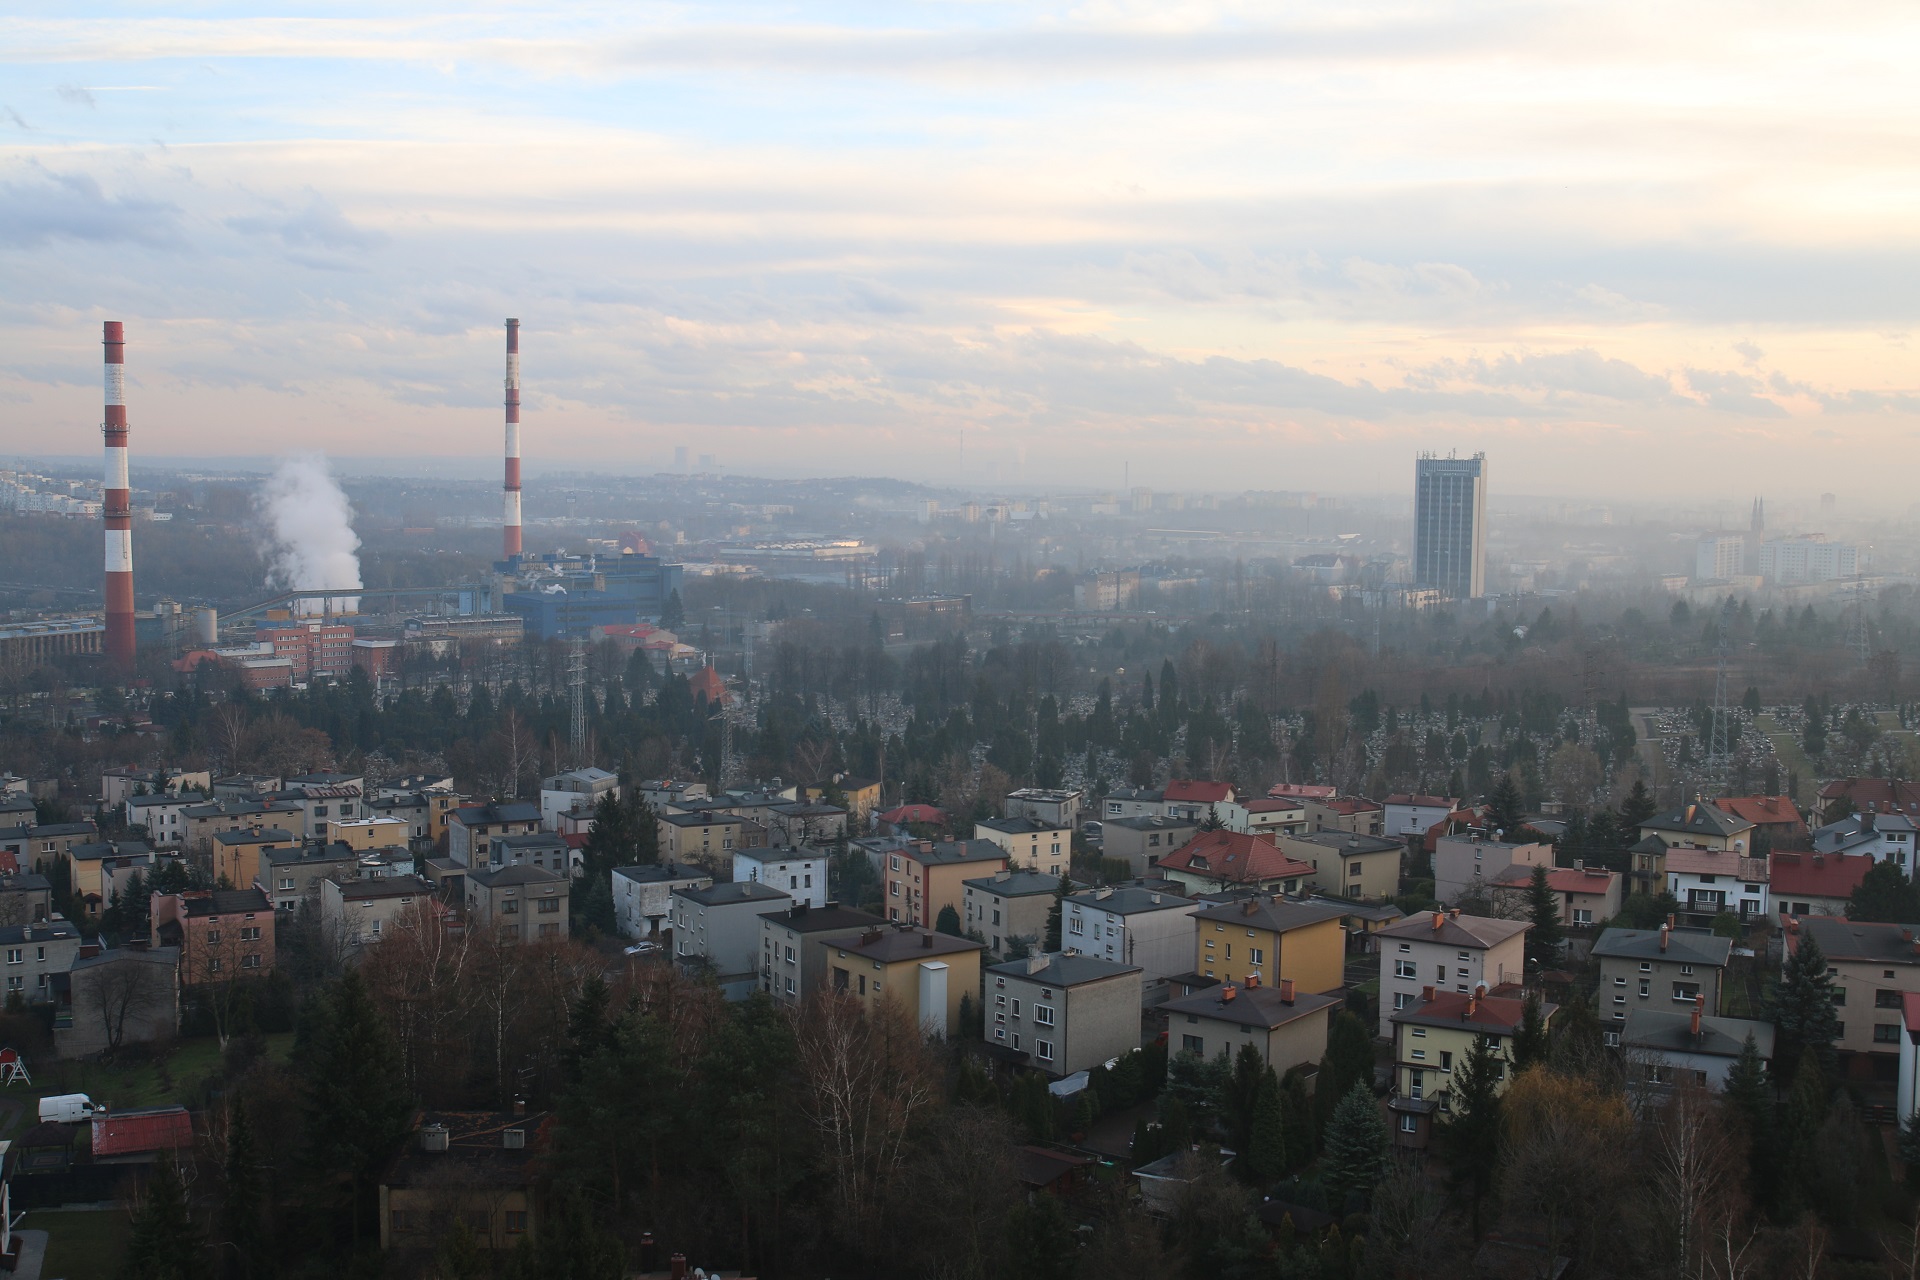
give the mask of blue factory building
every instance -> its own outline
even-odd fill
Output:
[[[527,639],[587,638],[594,626],[625,625],[658,619],[670,595],[681,589],[682,567],[649,555],[633,554],[599,558],[557,553],[498,562],[494,565],[500,612],[521,615]]]

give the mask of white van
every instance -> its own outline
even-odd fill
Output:
[[[97,1111],[104,1111],[103,1107],[96,1106],[87,1094],[68,1094],[43,1097],[39,1104],[39,1122],[44,1123],[74,1123],[87,1120]]]

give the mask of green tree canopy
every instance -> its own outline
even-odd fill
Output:
[[[1890,861],[1879,861],[1869,868],[1859,885],[1850,896],[1846,908],[1848,919],[1865,922],[1920,923],[1920,888],[1913,884],[1899,866]]]
[[[1797,1078],[1803,1056],[1810,1056],[1829,1079],[1834,1065],[1834,1045],[1839,1037],[1839,1020],[1835,1010],[1833,981],[1825,955],[1811,934],[1802,933],[1769,997],[1769,1010],[1777,1032],[1774,1060],[1776,1078]]]

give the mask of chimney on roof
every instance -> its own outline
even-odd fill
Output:
[[[1430,1003],[1435,999],[1435,987],[1431,985],[1427,985],[1422,988],[1422,997],[1423,1002]]]
[[[1669,913],[1667,917],[1666,924],[1668,928],[1676,927],[1677,921],[1677,917],[1675,913]]]
[[[932,949],[934,938],[932,931],[928,931],[922,934],[922,942],[921,944],[923,949]]]
[[[1694,1006],[1691,1012],[1690,1033],[1696,1040],[1701,1035],[1701,1023],[1705,999],[1704,994],[1698,994],[1695,998]]]
[[[1295,997],[1295,984],[1293,979],[1283,978],[1280,982],[1280,997],[1283,1004],[1293,1005]]]
[[[1481,989],[1477,985],[1470,995],[1462,1017],[1462,1021],[1471,1021],[1476,1016],[1481,996]]]
[[[1221,999],[1223,1003],[1230,1003],[1235,999],[1238,993],[1237,989],[1230,981],[1222,985],[1221,994]]]
[[[670,1257],[669,1270],[670,1280],[687,1280],[687,1259],[683,1253],[676,1252]]]
[[[1456,907],[1449,910],[1448,915],[1448,919],[1457,921],[1461,914],[1460,909]]]
[[[1824,866],[1824,855],[1820,853],[1816,852],[1813,858],[1814,867],[1818,868]]]
[[[1585,864],[1584,859],[1576,859],[1574,865],[1574,869],[1584,873],[1585,869]]]
[[[1248,916],[1254,915],[1257,909],[1257,901],[1250,897],[1242,901],[1242,914]]]
[[[1669,924],[1662,924],[1660,931],[1659,949],[1663,952],[1667,951],[1672,926]]]
[[[1161,895],[1157,892],[1150,892],[1150,902],[1156,905],[1161,902]]]
[[[1437,933],[1440,932],[1447,918],[1444,912],[1436,909],[1432,912],[1431,922],[1433,932]]]

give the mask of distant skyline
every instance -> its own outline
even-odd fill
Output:
[[[1920,12],[1907,5],[1426,4],[700,5],[329,4],[323,19],[264,4],[101,5],[25,2],[0,19],[0,455],[98,455],[100,320],[125,320],[133,457],[448,456],[498,466],[503,318],[522,319],[527,470],[666,469],[678,444],[750,474],[881,475],[951,485],[965,432],[966,483],[1106,487],[1206,490],[1275,489],[1408,494],[1417,451],[1489,453],[1501,492],[1632,502],[1639,497],[1813,503],[1824,490],[1909,506],[1904,479],[1920,427],[1920,177],[1910,161],[1920,132]]]

